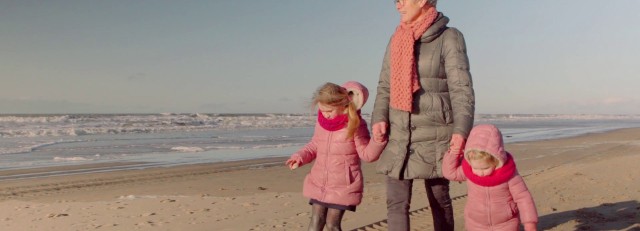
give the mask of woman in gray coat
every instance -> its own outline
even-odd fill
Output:
[[[449,193],[449,181],[443,178],[441,168],[443,156],[450,149],[457,152],[463,148],[464,141],[473,125],[475,99],[464,38],[459,30],[447,26],[449,19],[435,9],[437,0],[395,0],[396,7],[401,17],[401,21],[390,41],[385,54],[379,80],[372,118],[374,139],[383,140],[388,135],[388,142],[377,165],[377,172],[387,175],[386,185],[387,189],[388,225],[390,231],[410,230],[408,213],[414,179],[424,179],[425,186],[434,221],[434,230],[454,230],[452,202]]]

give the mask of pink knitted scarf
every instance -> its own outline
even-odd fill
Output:
[[[338,116],[336,118],[328,119],[323,116],[321,112],[322,111],[318,111],[318,123],[325,129],[329,131],[335,131],[339,130],[343,128],[347,125],[349,118],[348,120],[348,116],[346,113]]]
[[[491,186],[495,186],[506,182],[511,179],[514,175],[516,171],[516,166],[512,156],[509,154],[507,154],[507,160],[503,166],[497,169],[495,169],[491,175],[482,177],[474,174],[470,165],[464,157],[462,163],[462,168],[464,173],[468,180],[469,180],[476,184],[487,187]]]
[[[390,106],[396,109],[410,112],[412,111],[413,93],[420,89],[417,72],[414,50],[414,42],[419,39],[433,23],[438,15],[438,13],[435,7],[430,7],[425,14],[412,23],[400,23],[395,32],[391,40],[390,49],[390,67],[391,71],[390,84]]]

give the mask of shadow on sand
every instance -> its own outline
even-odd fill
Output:
[[[576,210],[553,213],[539,217],[538,230],[548,230],[567,222],[573,221],[576,223],[575,230],[627,230],[640,231],[640,202],[631,200],[614,203],[605,203],[595,207],[581,208]]]

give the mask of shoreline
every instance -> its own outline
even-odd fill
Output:
[[[267,165],[265,166],[278,165],[270,162],[277,161],[285,162],[288,156],[269,157],[223,160],[216,161],[188,163],[176,163],[141,161],[116,161],[110,162],[88,163],[71,164],[23,168],[16,168],[0,170],[0,182],[9,180],[28,179],[43,177],[62,176],[108,172],[132,170],[141,170],[155,168],[168,168],[203,165],[211,165],[212,168],[218,168],[216,165],[228,166],[229,165],[240,167],[243,165]],[[505,143],[506,146],[517,146],[521,144],[525,145],[531,143],[577,138],[584,136],[612,133],[617,131],[629,129],[640,129],[640,127],[633,127],[629,128],[615,128],[610,130],[589,132],[579,135],[555,138],[550,138],[527,141],[521,141]]]
[[[9,230],[211,230],[213,226],[216,230],[300,230],[306,227],[311,210],[302,194],[302,182],[311,165],[305,165],[291,172],[284,164],[286,156],[260,159],[147,168],[25,179],[4,180],[0,186],[0,229]],[[640,128],[628,128],[567,138],[506,144],[506,149],[514,155],[519,170],[534,197],[540,218],[538,230],[640,230],[640,185],[640,168],[635,167],[640,161]],[[355,213],[347,212],[342,222],[344,230],[386,230],[386,198],[383,175],[375,173],[375,163],[363,163],[362,167],[365,178],[364,200]],[[418,182],[414,187],[411,219],[413,230],[430,230],[432,226],[424,191]],[[462,212],[466,198],[465,183],[451,182],[451,189],[457,230],[462,230],[464,223]],[[29,174],[28,170],[20,170],[12,174]],[[9,176],[9,172],[1,171],[0,176]],[[37,169],[39,173],[55,169]]]
[[[177,168],[181,167],[186,168],[193,166],[207,165],[214,169],[225,170],[231,170],[246,167],[246,168],[257,167],[268,167],[273,166],[285,161],[288,157],[266,157],[260,158],[241,160],[222,161],[205,163],[197,163],[175,164],[171,165],[148,162],[120,162],[94,163],[71,165],[43,167],[28,168],[22,169],[0,170],[0,182],[13,180],[41,178],[60,176],[64,176],[88,174],[114,172],[132,170],[141,170],[159,168],[165,169],[172,168]]]

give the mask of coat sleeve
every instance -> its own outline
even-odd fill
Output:
[[[317,150],[317,143],[313,137],[308,143],[292,155],[291,158],[293,158],[299,161],[300,162],[300,166],[302,166],[311,162],[316,158]]]
[[[453,133],[462,135],[467,137],[473,125],[475,106],[475,98],[466,46],[464,38],[461,32],[454,28],[449,28],[444,33],[442,52],[445,70],[447,77],[447,82],[449,90],[454,122]]]
[[[443,175],[446,178],[453,181],[464,181],[467,179],[462,169],[461,164],[461,160],[463,157],[463,155],[450,153],[447,152],[444,156],[443,161],[442,167]]]
[[[388,44],[384,57],[378,83],[376,96],[371,120],[373,124],[380,122],[389,122],[389,113],[390,91],[390,72],[389,57],[390,53]]]
[[[358,129],[354,137],[357,152],[360,158],[361,159],[367,162],[372,162],[378,160],[387,142],[376,142],[370,135],[366,122],[362,120]]]
[[[517,205],[520,215],[521,223],[538,223],[538,216],[536,207],[533,198],[528,189],[522,177],[518,174],[512,178],[508,181],[510,192],[513,198]]]

